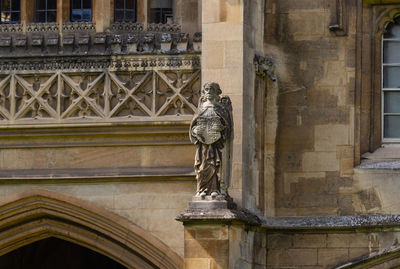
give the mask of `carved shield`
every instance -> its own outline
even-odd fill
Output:
[[[205,118],[199,118],[197,122],[197,125],[195,129],[195,134],[201,143],[210,145],[218,141],[221,137],[221,132],[223,128],[223,126],[219,118],[220,117],[207,117]]]

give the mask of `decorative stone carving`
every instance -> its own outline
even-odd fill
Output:
[[[38,44],[33,41],[38,40],[42,40],[40,46],[42,51],[47,52],[46,56],[59,55],[79,55],[120,54],[181,54],[194,51],[198,53],[201,48],[201,38],[196,37],[196,41],[192,42],[188,35],[183,33],[153,32],[146,32],[140,33],[136,32],[128,33],[96,33],[90,30],[83,30],[75,32],[69,30],[62,33],[48,29],[42,24],[43,27],[31,28],[31,32],[25,34],[19,33],[5,34],[0,32],[0,41],[3,47],[8,47],[4,50],[0,50],[0,56],[10,56],[10,51],[14,57],[20,57],[29,56],[33,50],[37,50]],[[55,44],[51,42],[43,42],[50,39],[54,39]],[[24,50],[17,49],[23,46]],[[6,41],[11,38],[12,42]]]
[[[58,32],[59,30],[59,24],[57,23],[30,23],[28,24],[27,25],[27,32]]]
[[[255,70],[257,75],[264,77],[264,76],[268,76],[271,80],[275,82],[276,81],[276,77],[273,74],[273,70],[272,72],[273,67],[273,63],[272,59],[267,57],[261,56],[256,54],[254,57],[253,62],[255,66]]]
[[[116,32],[120,31],[127,32],[132,32],[143,31],[144,29],[144,25],[143,23],[139,23],[121,22],[114,22],[111,26],[111,30]]]
[[[150,32],[165,32],[176,33],[180,33],[181,31],[181,25],[175,24],[163,24],[149,23],[147,26],[147,31]]]
[[[95,31],[95,23],[93,22],[63,22],[62,27],[64,32],[65,31],[73,32],[78,31]]]
[[[1,24],[0,27],[0,33],[21,33],[23,31],[23,27],[22,24]]]
[[[124,62],[104,62],[97,66],[92,64],[87,66],[80,63],[64,65],[70,69],[62,68],[63,64],[60,60],[56,66],[31,62],[33,71],[13,72],[0,72],[0,125],[21,124],[44,124],[91,123],[144,121],[159,121],[164,119],[181,121],[190,119],[194,113],[200,96],[200,73],[198,69],[175,70],[170,68],[156,69],[157,61],[146,62],[148,66],[154,63],[154,67],[129,67],[126,72],[119,69],[125,69]],[[49,72],[54,67],[60,68],[56,71]],[[92,71],[91,67],[100,67]],[[80,73],[76,70],[88,70]],[[106,72],[102,67],[109,67]],[[40,73],[42,68],[47,72]]]
[[[214,199],[221,194],[221,175],[222,151],[227,141],[231,138],[232,128],[232,108],[230,98],[226,96],[220,97],[222,91],[217,83],[206,83],[202,91],[198,108],[198,112],[194,117],[191,123],[190,130],[190,139],[197,147],[195,162],[195,168],[197,184],[197,191],[196,196],[205,199],[206,196],[210,196]]]
[[[165,70],[175,69],[188,70],[196,70],[200,68],[200,58],[197,56],[183,56],[171,57],[172,56],[160,57],[153,56],[147,57],[130,57],[126,56],[123,58],[110,58],[109,56],[83,57],[63,57],[58,57],[29,59],[7,58],[4,57],[0,58],[0,73],[4,74],[8,74],[12,71],[24,71],[28,70],[47,71],[77,69],[90,71],[108,68],[112,70],[130,71],[133,70],[150,71],[155,68]],[[66,50],[66,45],[64,42],[64,50]]]
[[[202,33],[200,32],[198,32],[194,34],[193,39],[193,47],[194,51],[201,51],[202,35]]]

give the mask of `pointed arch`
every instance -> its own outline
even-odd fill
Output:
[[[157,238],[122,217],[90,203],[75,198],[44,190],[35,190],[0,198],[0,256],[36,241],[50,237],[54,237],[74,243],[93,250],[104,255],[129,268],[160,268],[164,269],[183,268],[183,259]]]

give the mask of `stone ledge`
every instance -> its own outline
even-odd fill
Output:
[[[400,3],[400,0],[363,0],[364,4],[371,5],[390,4],[393,4]]]
[[[259,226],[261,223],[260,218],[255,215],[244,209],[224,209],[208,210],[192,209],[188,209],[183,213],[177,216],[175,219],[186,224],[197,223],[201,222],[202,223],[241,223],[253,226]]]
[[[376,149],[373,153],[368,152],[363,154],[362,157],[361,164],[356,167],[356,169],[371,169],[380,170],[378,169],[385,170],[400,170],[400,144],[383,144],[380,148]]]
[[[20,181],[43,180],[57,180],[61,181],[72,180],[81,180],[88,179],[92,180],[101,179],[131,180],[136,179],[147,179],[194,180],[194,173],[192,167],[150,167],[146,168],[134,167],[129,167],[127,168],[93,168],[71,169],[33,169],[11,170],[0,170],[0,182],[4,183],[6,181]]]
[[[396,160],[397,161],[380,161],[376,162],[364,163],[356,167],[358,169],[373,169],[392,170],[400,170],[400,161]]]
[[[339,229],[345,230],[350,229],[369,228],[396,227],[400,226],[400,215],[363,215],[359,216],[322,216],[300,217],[284,217],[262,218],[262,228],[273,230],[296,230],[319,229]]]

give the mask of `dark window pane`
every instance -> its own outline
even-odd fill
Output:
[[[11,21],[14,22],[19,22],[20,20],[20,12],[14,12],[12,13],[11,14]]]
[[[9,11],[11,8],[11,1],[9,0],[2,0],[1,5],[2,11]]]
[[[115,2],[115,8],[118,9],[123,9],[124,7],[124,0],[115,0],[114,4]]]
[[[36,19],[35,17],[36,22],[46,22],[46,15],[45,17],[46,13],[43,11],[39,12],[36,12]]]
[[[133,11],[127,11],[126,13],[125,20],[128,21],[134,21],[135,19],[135,12]]]
[[[92,1],[90,0],[83,0],[83,8],[87,9],[91,9],[92,7]]]
[[[20,11],[20,0],[12,0],[11,7],[12,10],[15,11]]]
[[[57,14],[56,16],[56,11],[49,11],[47,14],[47,22],[56,22],[56,18]]]
[[[115,11],[115,21],[123,21],[124,17],[124,15],[123,11]]]
[[[36,0],[36,9],[43,10],[47,9],[46,8],[46,0]]]
[[[57,9],[57,0],[47,0],[47,9]]]
[[[82,8],[81,5],[81,0],[72,0],[72,3],[71,8],[74,9],[78,9]]]
[[[150,19],[152,23],[159,23],[161,22],[160,17],[160,13],[161,15],[160,11],[162,10],[158,9],[151,9],[150,13],[151,13],[150,15]]]
[[[156,23],[163,23],[172,22],[173,16],[172,9],[168,8],[166,9],[162,8],[164,9],[151,9],[151,13],[150,18],[151,16],[151,22]]]
[[[134,9],[135,7],[135,1],[137,0],[125,0],[126,2],[126,9]]]

